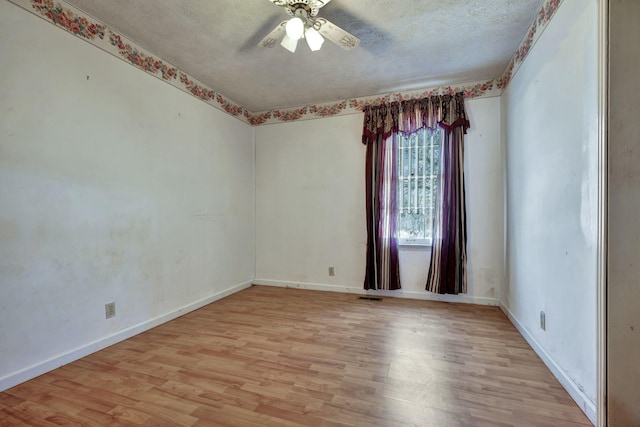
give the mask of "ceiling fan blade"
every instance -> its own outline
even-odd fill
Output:
[[[339,46],[346,50],[351,50],[357,47],[360,43],[360,39],[327,20],[323,18],[317,18],[314,23],[314,26],[318,32]]]
[[[287,4],[287,0],[268,0],[272,3],[277,6],[286,6]]]
[[[260,41],[259,46],[270,48],[274,47],[280,39],[286,32],[285,28],[288,21],[286,20],[282,22],[264,38]]]

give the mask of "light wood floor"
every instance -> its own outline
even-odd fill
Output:
[[[152,330],[8,390],[0,394],[0,426],[51,426],[58,425],[115,426],[395,426],[559,426],[592,425],[498,308],[385,298],[382,302],[360,301],[353,295],[254,286]]]

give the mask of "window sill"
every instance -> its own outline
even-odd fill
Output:
[[[402,249],[419,250],[423,249],[424,250],[430,250],[432,246],[432,242],[419,242],[403,241],[405,242],[400,242],[398,243],[398,247]]]

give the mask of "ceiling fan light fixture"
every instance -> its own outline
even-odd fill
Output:
[[[322,46],[324,42],[324,39],[320,33],[310,26],[305,32],[305,37],[308,45],[311,51],[319,51]]]
[[[288,34],[285,34],[285,35],[281,43],[281,46],[293,53],[295,53],[298,42],[298,39],[294,39],[290,38]]]
[[[281,22],[265,37],[260,41],[259,46],[272,49],[280,39],[281,45],[291,52],[295,52],[298,43],[301,38],[306,38],[311,51],[319,51],[326,39],[348,51],[355,49],[360,43],[360,39],[324,18],[318,16],[318,10],[328,4],[332,0],[268,0],[273,4],[285,9],[290,18]]]
[[[297,41],[303,37],[304,31],[304,22],[298,17],[294,17],[287,22],[286,27],[286,33],[289,38]]]

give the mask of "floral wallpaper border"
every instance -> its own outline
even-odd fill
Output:
[[[502,76],[492,80],[437,87],[342,100],[333,102],[260,112],[252,112],[198,81],[182,71],[152,54],[116,32],[62,0],[8,0],[27,10],[111,54],[236,118],[255,126],[259,125],[313,119],[361,112],[364,107],[383,103],[413,99],[463,91],[466,98],[491,97],[501,95],[558,9],[563,0],[545,0]]]
[[[326,117],[359,113],[365,107],[384,103],[428,97],[435,95],[452,94],[462,91],[467,98],[500,96],[501,92],[498,88],[496,80],[483,81],[467,83],[458,85],[444,86],[408,91],[399,92],[366,97],[348,99],[330,103],[314,104],[306,106],[255,113],[250,120],[251,125],[258,125],[301,120],[308,120]]]
[[[502,90],[506,89],[510,82],[536,42],[540,37],[557,11],[563,0],[545,0],[537,14],[526,35],[510,61],[505,71],[501,77],[497,79],[498,88]]]

